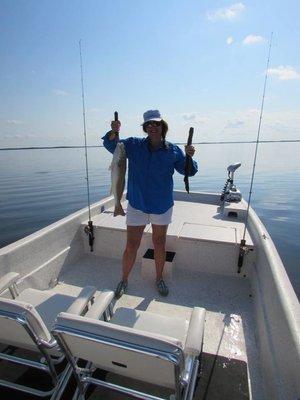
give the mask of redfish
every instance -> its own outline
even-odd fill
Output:
[[[113,194],[115,202],[114,216],[121,215],[125,216],[125,213],[121,204],[121,200],[123,195],[125,185],[126,165],[126,153],[124,144],[120,141],[117,145],[113,154],[113,158],[110,166],[111,174],[111,194]]]

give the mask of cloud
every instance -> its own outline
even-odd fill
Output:
[[[209,120],[205,117],[197,117],[197,114],[195,113],[186,113],[181,115],[182,119],[187,122],[193,122],[201,124],[204,124]]]
[[[195,113],[192,113],[188,114],[183,114],[182,117],[185,121],[195,121],[196,117],[196,114]]]
[[[230,121],[230,119],[225,126],[224,129],[231,129],[242,128],[240,127],[244,126],[245,122],[241,120],[234,120]]]
[[[226,8],[221,8],[214,11],[207,12],[207,19],[211,21],[223,20],[227,20],[231,21],[239,17],[246,7],[243,3],[239,2],[239,3],[232,4],[232,5]]]
[[[23,139],[36,138],[37,136],[33,134],[5,134],[1,137],[7,139]]]
[[[282,133],[289,132],[291,129],[291,127],[285,122],[279,120],[275,120],[268,123],[267,126],[273,129],[274,130],[278,131]]]
[[[194,126],[195,130],[195,141],[208,141],[231,140],[256,140],[260,113],[260,109],[249,103],[249,107],[233,109],[226,107],[221,109],[206,110],[204,114],[202,109],[185,110],[181,113],[175,114],[169,116],[171,123],[172,129],[170,129],[173,141],[184,142],[188,126]],[[297,109],[286,111],[283,109],[272,112],[265,110],[263,117],[263,122],[261,134],[261,139],[266,140],[299,139],[300,129],[300,115]],[[195,113],[195,120],[184,120],[183,116],[191,117]],[[203,125],[198,122],[200,118],[204,118],[206,122]]]
[[[10,125],[23,125],[24,123],[24,122],[20,120],[16,120],[12,119],[13,120],[7,120],[6,123]]]
[[[258,115],[260,111],[258,108],[251,108],[247,110],[246,109],[245,115],[250,117]]]
[[[92,107],[88,109],[88,112],[93,113],[97,113],[97,114],[103,111],[103,109],[95,107]]]
[[[243,43],[245,45],[250,45],[259,43],[263,43],[267,40],[263,37],[258,35],[249,34],[251,35],[248,35],[244,38]]]
[[[204,117],[198,117],[196,122],[198,122],[200,124],[204,124],[208,122],[208,118]]]
[[[52,93],[58,96],[68,96],[69,94],[69,93],[63,90],[59,89],[54,89],[53,88]]]
[[[296,71],[294,67],[290,66],[286,65],[288,66],[279,66],[275,68],[269,68],[268,71],[269,75],[277,78],[280,80],[296,80],[300,79],[300,74]]]
[[[230,36],[226,39],[226,43],[229,45],[230,45],[234,42],[234,38],[231,36]]]

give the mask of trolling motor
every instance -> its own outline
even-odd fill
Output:
[[[241,194],[240,190],[237,189],[234,183],[234,173],[241,165],[241,163],[234,163],[236,164],[232,164],[227,167],[228,174],[228,178],[225,183],[222,193],[220,198],[221,202],[240,202],[242,198],[242,194]]]

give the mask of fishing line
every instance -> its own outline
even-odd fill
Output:
[[[246,230],[248,225],[248,221],[249,211],[251,201],[253,184],[254,180],[255,170],[257,157],[259,141],[263,114],[266,88],[267,80],[268,76],[269,68],[270,57],[272,44],[273,32],[271,34],[268,52],[268,56],[267,60],[266,71],[264,81],[263,91],[261,104],[259,122],[255,150],[252,172],[250,187],[249,193],[248,202],[244,227],[243,237],[240,244],[240,249],[238,261],[238,273],[240,273],[243,262],[244,257],[246,250],[247,250],[245,246],[246,242],[245,238],[246,234]]]
[[[93,244],[94,240],[93,229],[93,224],[91,220],[90,194],[89,183],[89,173],[88,158],[87,147],[86,124],[85,101],[84,87],[83,70],[82,55],[81,38],[79,41],[80,67],[81,73],[81,89],[82,97],[83,119],[83,129],[84,139],[85,157],[86,177],[87,189],[88,211],[89,219],[88,224],[84,229],[85,233],[89,236],[89,240],[90,250],[93,251]]]

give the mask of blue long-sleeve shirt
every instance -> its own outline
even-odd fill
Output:
[[[150,147],[149,138],[144,138],[130,137],[119,141],[124,144],[128,161],[128,170],[127,199],[131,206],[146,213],[161,214],[167,211],[174,204],[173,195],[173,179],[174,169],[181,174],[185,175],[185,156],[182,150],[178,146],[166,141],[167,149],[162,146],[154,150]],[[102,137],[104,147],[113,154],[118,140],[109,140],[110,131]],[[197,163],[193,160],[190,176],[195,175],[198,169]]]

